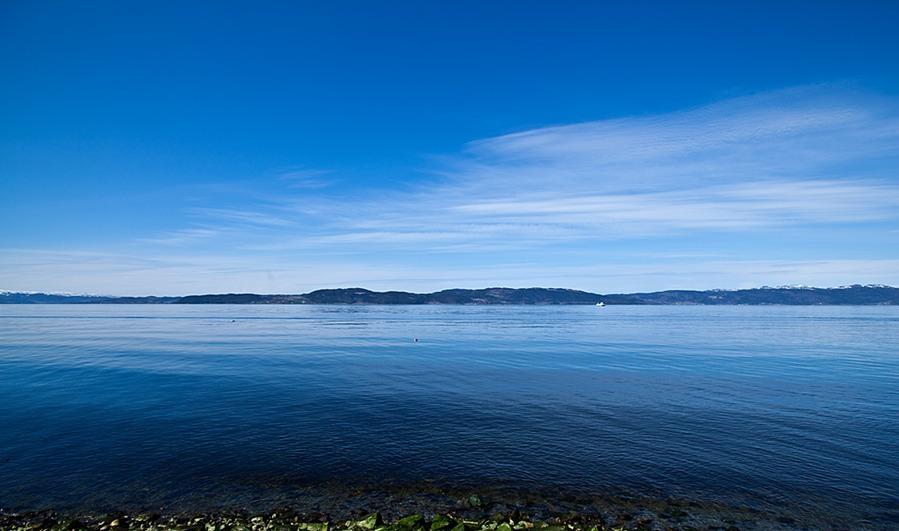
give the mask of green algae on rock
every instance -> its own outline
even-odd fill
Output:
[[[0,528],[12,531],[35,531],[39,530],[58,531],[92,530],[103,531],[344,531],[423,531],[445,529],[456,531],[521,531],[525,530],[560,531],[584,530],[591,531],[626,529],[626,527],[605,527],[600,523],[584,525],[561,521],[546,522],[508,519],[499,523],[494,519],[473,521],[457,519],[450,515],[438,514],[429,520],[418,514],[409,515],[389,523],[383,521],[379,513],[375,512],[361,519],[336,522],[322,522],[308,521],[306,516],[283,513],[252,516],[240,514],[232,515],[161,516],[144,514],[85,517],[78,518],[58,516],[51,513],[0,513]]]

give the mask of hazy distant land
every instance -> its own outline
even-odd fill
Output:
[[[178,296],[133,296],[129,297],[22,292],[0,292],[0,304],[375,304],[388,305],[405,304],[412,305],[435,304],[480,305],[593,305],[601,302],[610,305],[899,305],[899,288],[882,285],[852,285],[834,288],[820,288],[800,286],[763,287],[750,289],[724,290],[671,290],[642,293],[600,294],[570,289],[554,288],[520,288],[451,289],[423,294],[400,291],[379,292],[360,288],[322,289],[303,294],[267,294],[237,293]]]

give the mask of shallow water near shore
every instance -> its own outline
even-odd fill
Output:
[[[202,511],[240,508],[264,510],[278,506],[351,512],[365,505],[433,492],[476,493],[507,503],[533,494],[570,499],[565,511],[592,497],[636,496],[662,500],[671,498],[773,511],[809,521],[886,528],[899,526],[899,307],[385,306],[210,306],[0,305],[0,507],[9,509]]]

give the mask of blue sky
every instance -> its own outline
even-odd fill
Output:
[[[452,287],[555,286],[604,292],[790,284],[835,285],[857,283],[899,283],[899,5],[894,2],[629,3],[618,7],[586,2],[349,2],[77,3],[10,2],[0,5],[0,289],[118,294],[175,294],[230,291],[289,292],[344,286],[427,291]]]

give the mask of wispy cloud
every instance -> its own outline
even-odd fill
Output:
[[[265,212],[248,210],[204,207],[190,208],[188,213],[204,219],[213,219],[222,220],[239,224],[256,225],[280,227],[292,225],[293,221],[287,217]]]
[[[605,293],[677,288],[694,289],[755,287],[766,284],[804,284],[834,286],[853,282],[899,284],[899,259],[845,260],[668,260],[663,258],[624,265],[620,263],[601,263],[570,265],[510,261],[492,264],[419,265],[405,261],[380,263],[378,267],[358,262],[300,261],[272,256],[197,255],[193,253],[144,255],[140,257],[119,253],[51,251],[22,249],[0,249],[0,289],[16,291],[39,291],[129,295],[170,295],[232,291],[236,292],[297,293],[325,287],[363,286],[373,289],[399,289],[429,291],[457,287],[475,288],[498,285],[528,287],[537,285],[578,288]]]
[[[333,172],[328,170],[295,168],[281,172],[278,176],[279,180],[286,183],[289,188],[300,189],[318,189],[325,188],[334,184],[334,181],[328,177],[333,177]]]
[[[877,181],[820,180],[816,181],[776,181],[744,183],[655,193],[613,193],[589,195],[572,195],[546,192],[542,194],[526,193],[511,199],[476,201],[451,207],[458,213],[473,220],[485,219],[559,225],[586,228],[593,237],[616,237],[665,232],[682,229],[736,230],[768,227],[799,223],[833,223],[894,219],[899,208],[899,186]]]
[[[899,116],[892,102],[813,87],[745,97],[689,111],[655,116],[607,120],[527,131],[472,143],[464,154],[449,161],[448,168],[440,171],[441,184],[405,196],[401,209],[391,208],[396,198],[381,203],[359,229],[374,225],[382,235],[390,226],[403,233],[416,224],[442,234],[457,231],[479,238],[491,235],[499,240],[514,235],[500,230],[471,230],[501,227],[527,226],[554,227],[549,233],[552,242],[565,239],[636,237],[676,231],[717,230],[735,231],[801,224],[849,223],[896,218],[899,213],[899,185],[895,173],[899,157]]]
[[[468,149],[470,157],[459,160],[457,171],[473,183],[504,182],[563,186],[567,189],[602,191],[649,189],[654,191],[751,180],[786,179],[800,180],[844,176],[840,164],[890,154],[896,156],[895,140],[899,137],[899,124],[894,103],[864,95],[813,86],[738,98],[687,111],[652,116],[615,119],[539,129],[473,142]]]
[[[154,237],[142,238],[137,241],[144,243],[168,246],[183,246],[196,243],[200,241],[212,239],[220,234],[219,230],[204,228],[188,228],[168,232]]]
[[[899,283],[899,243],[899,101],[832,87],[810,87],[742,97],[686,111],[547,127],[474,141],[455,154],[434,159],[404,186],[350,187],[333,172],[302,168],[285,170],[254,191],[249,180],[235,190],[225,187],[185,208],[187,224],[178,230],[147,236],[127,251],[149,257],[153,265],[118,262],[115,253],[69,261],[31,253],[27,256],[43,266],[26,265],[0,252],[0,278],[10,288],[19,274],[21,289],[50,289],[65,270],[65,291],[84,290],[94,277],[95,285],[128,284],[145,287],[154,274],[163,293],[222,290],[285,291],[340,285],[427,290],[455,286],[552,284],[611,292],[674,287],[704,288],[791,283],[831,285],[859,282]],[[800,231],[818,242],[805,247],[800,239],[771,243],[782,230]],[[843,247],[831,245],[830,233],[841,233]],[[752,240],[752,245],[723,245]]]
[[[294,199],[289,194],[255,211],[195,210],[216,218],[286,227],[300,214],[314,220],[311,230],[272,234],[270,240],[254,234],[249,248],[260,250],[319,248],[352,245],[449,252],[480,251],[490,248],[531,247],[568,241],[627,239],[703,231],[759,231],[778,227],[889,221],[899,218],[899,115],[895,101],[817,86],[738,98],[687,111],[651,116],[615,119],[538,129],[472,142],[459,155],[443,158],[423,183],[406,190],[376,190],[347,199]],[[306,180],[308,170],[300,170],[297,178]]]

